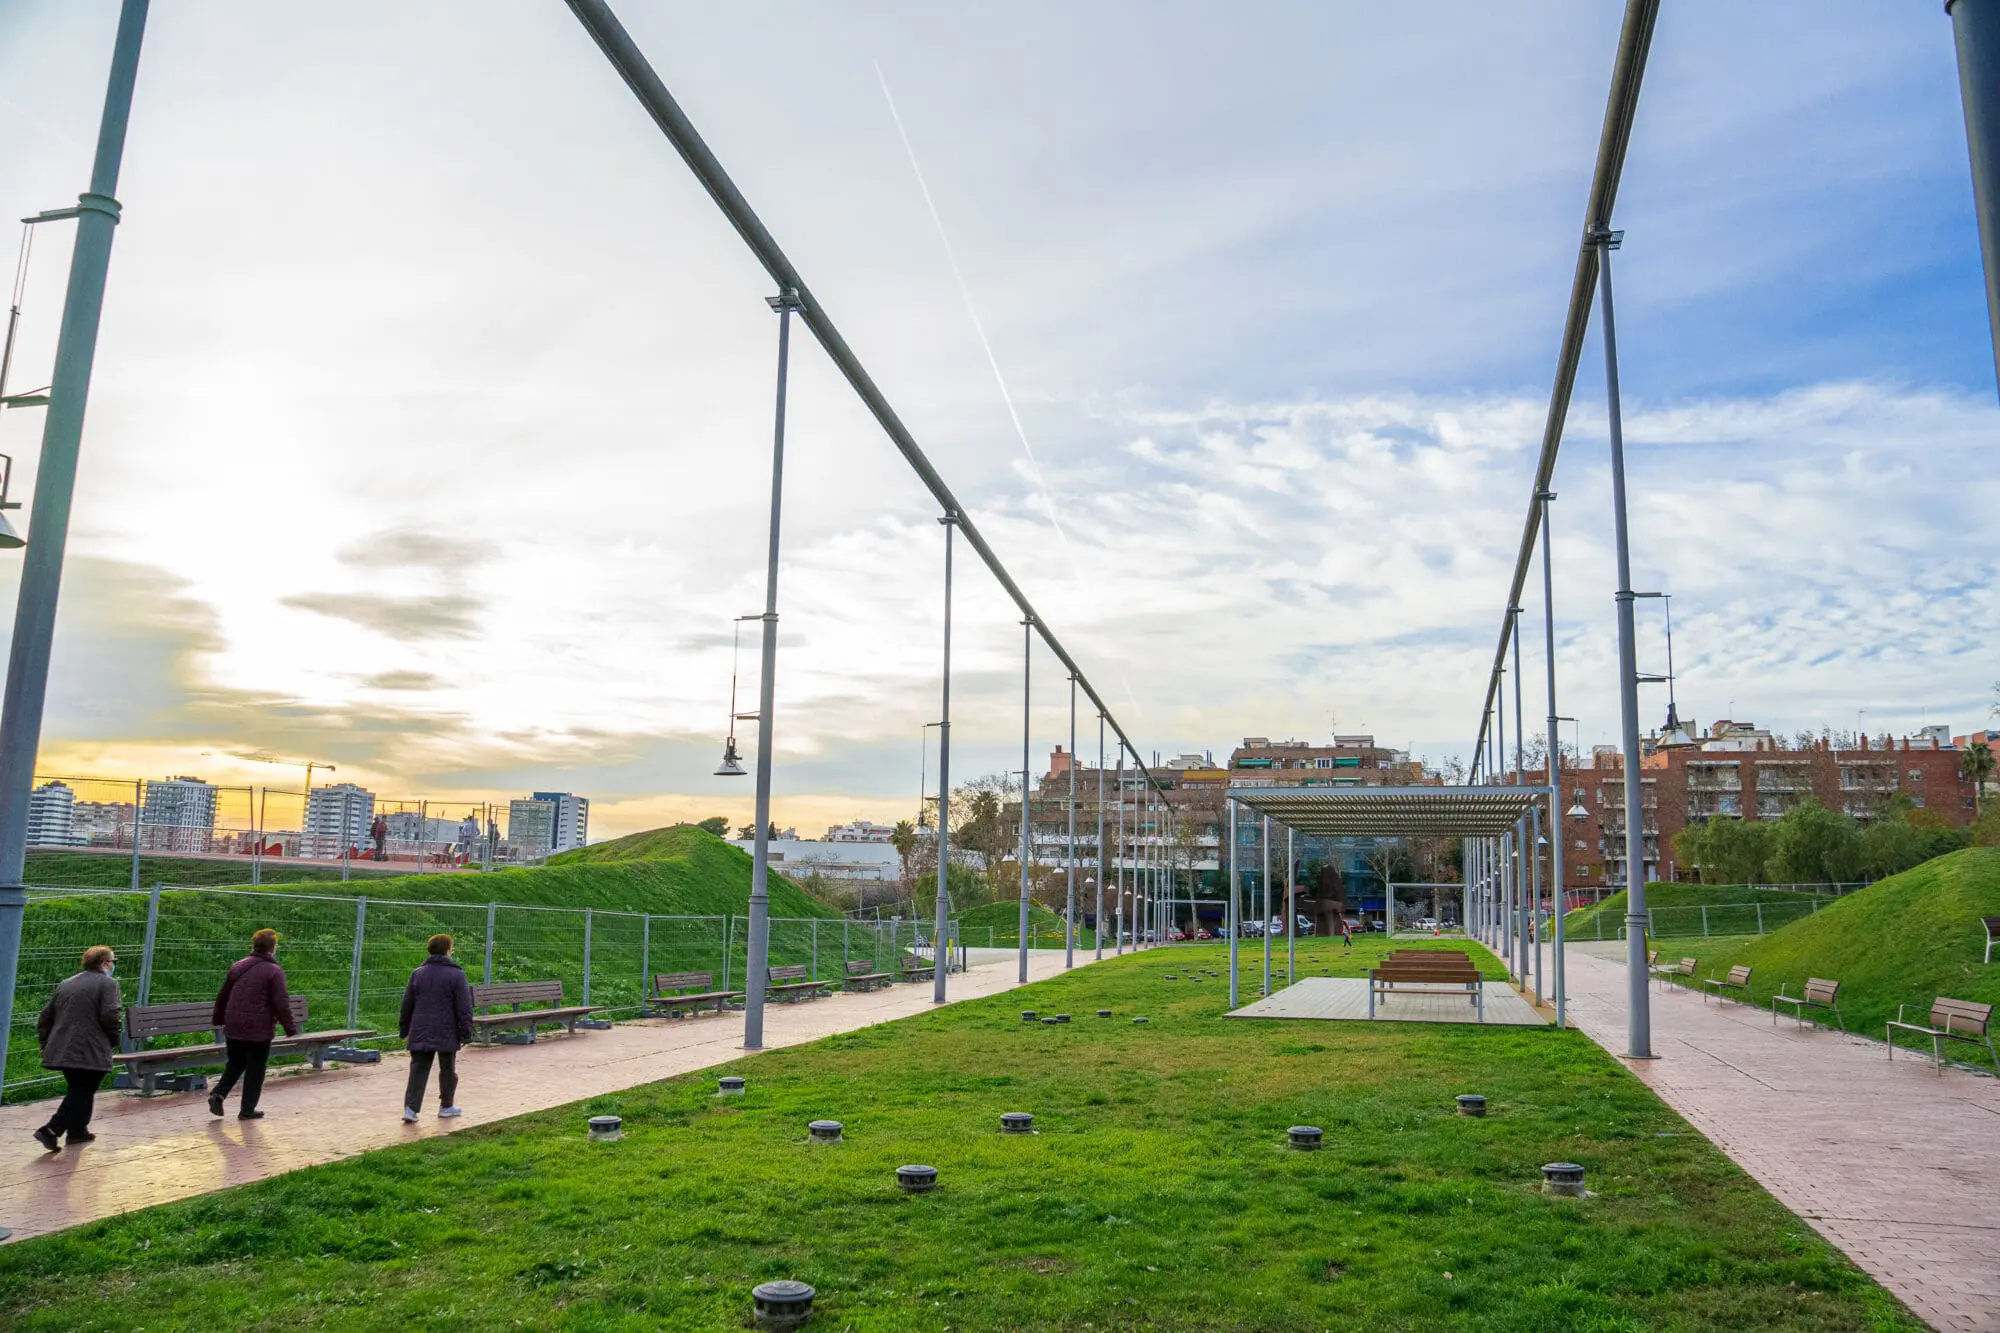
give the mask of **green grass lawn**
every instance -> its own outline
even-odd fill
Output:
[[[1654,938],[1680,938],[1751,933],[1774,930],[1806,916],[1834,901],[1834,897],[1750,886],[1719,886],[1677,883],[1648,883],[1646,894]],[[1621,890],[1599,904],[1573,910],[1565,918],[1565,935],[1572,939],[1617,939],[1627,911],[1628,894]]]
[[[0,1248],[0,1321],[15,1329],[409,1328],[726,1329],[746,1327],[751,1285],[774,1277],[800,1277],[820,1291],[815,1329],[1105,1329],[1854,1330],[1922,1327],[1581,1034],[1529,1028],[1225,1020],[1222,979],[1165,981],[1225,963],[1223,946],[1190,946],[1127,956],[1015,991],[610,1096]],[[1358,972],[1389,945],[1381,939],[1301,950],[1301,969]],[[1566,1158],[1586,1165],[1596,1198],[1558,1201],[1538,1193],[1539,1166]],[[893,1168],[913,1161],[940,1169],[935,1194],[899,1195]],[[585,1115],[623,1115],[623,1143],[586,1142]],[[1326,1149],[1306,1154],[1283,1147],[1287,1125],[1323,1127]],[[1478,1091],[1492,1099],[1488,1119],[1455,1117],[1453,1094]],[[842,1120],[846,1144],[809,1145],[807,1120]],[[1002,1137],[999,1115],[1033,1112],[1038,1134]],[[712,1097],[720,1072],[745,1074],[747,1097]],[[1077,1015],[1063,1027],[1021,1022],[1025,1007]],[[476,1060],[461,1098],[479,1098]]]
[[[2000,1005],[2000,960],[1989,966],[1982,962],[1985,937],[1979,918],[2000,914],[2000,848],[1969,848],[1940,857],[1841,898],[1810,917],[1765,936],[1733,940],[1663,940],[1662,955],[1698,957],[1697,979],[1723,975],[1737,963],[1752,966],[1750,994],[1762,1006],[1781,985],[1796,996],[1808,975],[1841,981],[1840,1008],[1849,1029],[1879,1037],[1900,1003],[1926,1014],[1938,995]],[[1983,1047],[1955,1041],[1947,1047],[1959,1059],[1985,1067],[1993,1065]]]
[[[1019,943],[1019,902],[1002,899],[967,909],[959,918],[962,942],[969,947],[1017,947]],[[1063,946],[1065,923],[1060,915],[1038,904],[1030,904],[1030,947],[1059,948]],[[1077,948],[1095,947],[1095,931],[1079,927]],[[1079,890],[1079,908],[1085,905]]]
[[[27,853],[24,879],[29,885],[55,887],[129,888],[132,883],[131,852],[82,850],[37,851]],[[141,854],[139,884],[146,889],[157,883],[187,886],[246,884],[250,868],[247,858],[228,859]],[[305,865],[268,857],[263,864],[263,876],[291,883],[338,883],[343,878],[339,866]],[[366,861],[354,861],[350,867],[353,881],[366,881],[395,872]]]

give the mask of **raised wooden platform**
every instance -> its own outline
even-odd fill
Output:
[[[1364,978],[1308,978],[1230,1013],[1228,1017],[1277,1019],[1350,1020],[1368,1022],[1368,981]],[[1379,1001],[1374,1021],[1478,1024],[1478,1016],[1464,995],[1414,992]],[[1489,981],[1484,984],[1486,1025],[1547,1026],[1547,1021],[1517,992],[1505,982]]]

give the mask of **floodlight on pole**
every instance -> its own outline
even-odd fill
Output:
[[[719,766],[714,772],[715,776],[738,777],[747,776],[747,770],[742,766],[734,726],[736,720],[758,720],[759,713],[742,713],[737,710],[740,657],[740,625],[747,620],[762,620],[761,616],[751,615],[736,618],[733,634],[731,695],[724,755]]]

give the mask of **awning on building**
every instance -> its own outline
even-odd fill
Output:
[[[1336,837],[1369,836],[1394,837],[1480,837],[1507,834],[1522,815],[1547,796],[1546,788],[1533,786],[1323,788],[1252,788],[1231,790],[1228,799],[1303,834]]]

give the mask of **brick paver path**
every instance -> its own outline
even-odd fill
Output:
[[[226,1119],[210,1116],[203,1091],[144,1098],[101,1092],[92,1126],[97,1142],[47,1155],[29,1136],[53,1109],[52,1101],[0,1107],[0,1221],[20,1239],[139,1208],[222,1189],[393,1144],[545,1109],[735,1060],[743,1056],[741,1016],[727,1015],[625,1022],[611,1029],[545,1038],[533,1045],[467,1049],[459,1059],[462,1119],[438,1120],[434,1075],[422,1122],[408,1126],[399,1118],[408,1057],[389,1053],[381,1063],[272,1074],[261,1099],[262,1121],[237,1121],[233,1093]],[[789,1046],[931,1009],[929,981],[766,1008],[766,1048]],[[970,970],[950,981],[953,1001],[995,994],[1017,986],[1015,955],[973,950]],[[1031,952],[1030,981],[1062,971],[1060,950]]]
[[[2000,1330],[2000,1081],[1947,1068],[1942,1077],[1933,1073],[1927,1052],[1890,1063],[1881,1043],[1795,1025],[1787,1016],[1774,1027],[1768,1011],[1654,986],[1652,1061],[1626,1061],[1636,1075],[1770,1191],[1937,1329]],[[1578,948],[1568,952],[1569,1015],[1575,1024],[1616,1056],[1627,1050],[1626,968]]]

